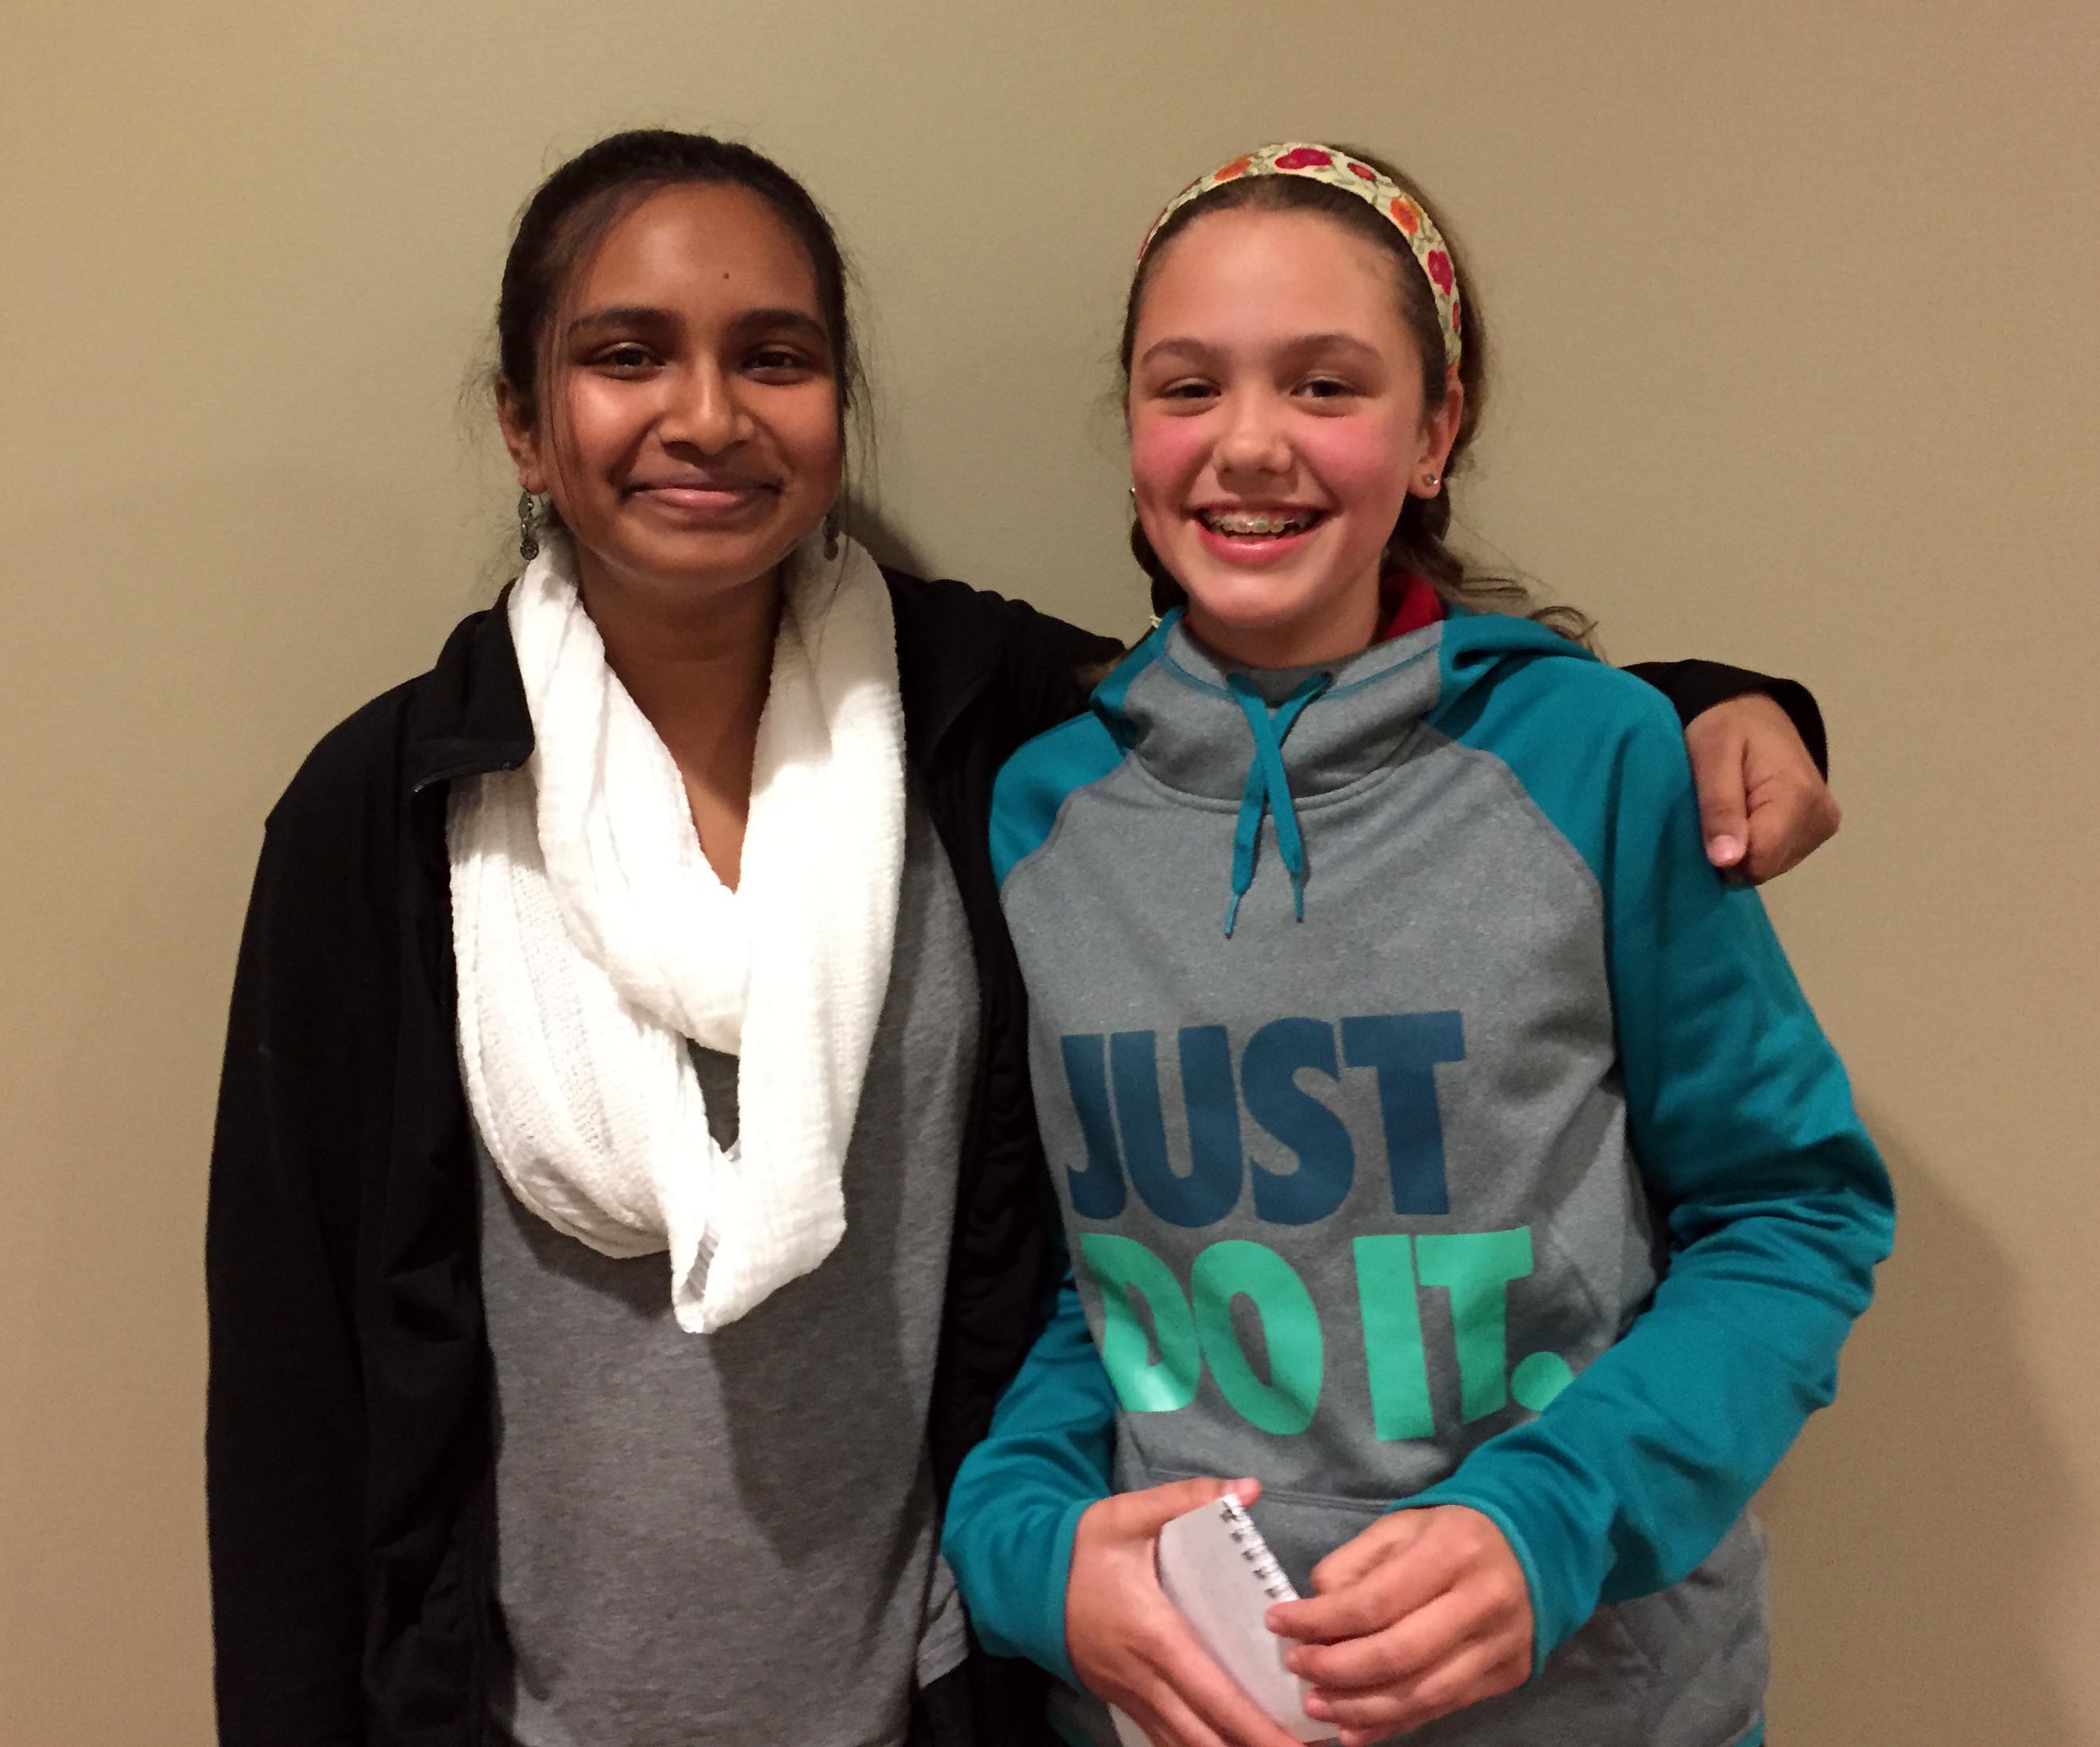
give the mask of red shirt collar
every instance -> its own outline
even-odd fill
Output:
[[[1427,577],[1418,573],[1397,572],[1387,576],[1381,582],[1381,621],[1377,642],[1389,641],[1437,622],[1445,617],[1444,603]]]

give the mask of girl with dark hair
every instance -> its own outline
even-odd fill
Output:
[[[1027,1083],[1021,999],[986,848],[991,776],[1008,752],[1083,703],[1077,675],[1118,646],[991,594],[883,571],[836,522],[848,418],[861,398],[840,249],[800,183],[757,152],[699,135],[643,131],[605,139],[555,172],[527,207],[502,279],[497,411],[521,484],[521,577],[453,633],[430,672],[377,699],[321,740],[270,816],[240,953],[214,1147],[207,1248],[210,1324],[209,1506],[221,1740],[610,1747],[672,1742],[1015,1742],[1041,1729],[1029,1670],[975,1652],[935,1537],[938,1504],[1024,1354],[1053,1252]],[[1716,788],[1737,805],[1745,756],[1805,764],[1798,740],[1762,699],[1736,705]],[[1812,780],[1751,849],[1782,862],[1829,828]],[[1668,675],[1679,697],[1708,701],[1756,684],[1692,663]]]
[[[1094,691],[1092,712],[1025,748],[997,780],[991,829],[1003,907],[1028,988],[1037,1111],[1073,1262],[1045,1330],[951,1491],[944,1543],[982,1641],[1057,1675],[1052,1714],[1074,1742],[1144,1737],[1159,1747],[1286,1747],[1293,1739],[1572,1747],[1745,1747],[1761,1740],[1767,1658],[1762,1541],[1748,1502],[1835,1380],[1837,1357],[1893,1229],[1889,1179],[1753,891],[1723,883],[1703,853],[1697,801],[1673,719],[1652,691],[1600,664],[1509,582],[1476,579],[1446,545],[1450,484],[1485,397],[1484,323],[1440,218],[1396,170],[1364,153],[1290,142],[1234,159],[1170,202],[1140,255],[1123,345],[1138,551],[1164,620]],[[1266,1609],[1267,1655],[1305,1683],[1296,1715],[1266,1716],[1198,1644],[1154,1571],[1161,1530],[1232,1489],[1247,1504],[1298,1595]]]

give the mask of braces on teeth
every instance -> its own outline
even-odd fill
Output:
[[[1229,534],[1282,534],[1298,531],[1310,525],[1312,518],[1309,515],[1286,518],[1273,518],[1264,515],[1242,515],[1224,514],[1205,518],[1210,525],[1218,532]]]

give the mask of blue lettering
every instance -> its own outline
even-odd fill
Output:
[[[1191,1168],[1188,1177],[1173,1179],[1179,1215],[1168,1212],[1147,1192],[1145,1198],[1164,1217],[1186,1226],[1200,1227],[1222,1219],[1238,1202],[1245,1175],[1238,1098],[1235,1086],[1229,1035],[1224,1026],[1185,1027],[1179,1035],[1184,1102],[1190,1142]],[[1140,1178],[1140,1190],[1146,1193],[1148,1185]]]
[[[1107,1220],[1120,1215],[1126,1202],[1126,1185],[1109,1103],[1105,1039],[1101,1034],[1068,1035],[1059,1039],[1066,1078],[1083,1139],[1088,1162],[1083,1169],[1067,1168],[1067,1177],[1074,1213],[1082,1219]]]
[[[1296,1154],[1296,1169],[1281,1172],[1255,1159],[1254,1202],[1258,1216],[1270,1223],[1305,1225],[1331,1215],[1345,1198],[1353,1178],[1355,1154],[1347,1128],[1337,1114],[1297,1084],[1295,1075],[1304,1069],[1339,1078],[1332,1026],[1311,1018],[1283,1018],[1263,1026],[1249,1041],[1242,1058],[1242,1089],[1249,1114],[1268,1134]]]
[[[1197,1095],[1207,1106],[1201,1118],[1191,1114],[1192,1138],[1197,1147],[1191,1172],[1185,1176],[1174,1171],[1167,1144],[1158,1081],[1155,1034],[1149,1030],[1117,1033],[1110,1040],[1110,1070],[1117,1118],[1130,1179],[1149,1209],[1163,1221],[1187,1228],[1215,1223],[1238,1198],[1242,1171],[1235,1116],[1229,1151],[1218,1150],[1220,1120],[1211,1108],[1220,1092],[1216,1055],[1221,1051],[1224,1036],[1220,1028],[1191,1028],[1197,1035],[1182,1035],[1185,1072],[1192,1060],[1197,1074]],[[1222,1092],[1231,1110],[1229,1064],[1224,1070]]]
[[[1349,1066],[1372,1068],[1377,1075],[1395,1211],[1403,1215],[1444,1215],[1449,1211],[1444,1145],[1434,1071],[1436,1065],[1462,1060],[1464,1049],[1461,1017],[1455,1010],[1431,1012],[1346,1018],[1342,1026],[1343,1057]]]

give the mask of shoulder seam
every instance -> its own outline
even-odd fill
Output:
[[[1074,718],[1034,737],[1012,756],[995,780],[990,818],[991,851],[995,880],[1002,891],[1015,871],[1041,854],[1056,839],[1073,798],[1108,779],[1125,764],[1127,754],[1099,718],[1090,715]],[[1061,752],[1052,743],[1062,738],[1076,742],[1069,754],[1083,771],[1069,782],[1063,782],[1064,772],[1040,768]],[[1040,835],[1024,849],[1008,856],[1003,838],[1030,836],[1039,825]],[[1050,789],[1056,789],[1055,804],[1043,818],[1042,803]],[[1033,813],[1033,818],[1018,817],[1026,811]]]

